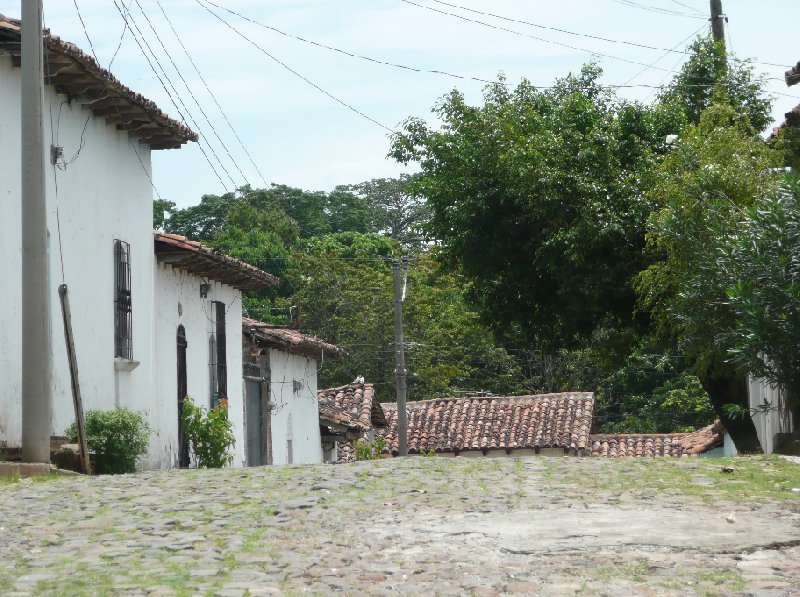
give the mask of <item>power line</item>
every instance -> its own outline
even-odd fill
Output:
[[[433,2],[462,10],[511,22],[514,22],[542,29],[549,30],[569,35],[593,39],[610,43],[621,44],[646,49],[679,53],[689,55],[690,52],[683,50],[668,49],[661,47],[625,40],[621,40],[590,34],[577,32],[557,27],[543,25],[538,23],[474,9],[442,0],[432,0]],[[791,68],[791,66],[768,62],[757,61],[756,64],[776,67],[781,68]],[[708,18],[703,17],[705,21]],[[591,52],[602,55],[596,52]]]
[[[669,0],[672,2],[677,5],[687,8],[698,14],[704,14],[703,12],[692,6],[679,1],[680,0]]]
[[[280,60],[244,34],[209,8],[199,0],[195,0],[199,5],[222,23],[269,58],[291,73],[333,100],[367,120],[393,134],[397,132],[393,129],[385,125],[349,104],[335,96]]]
[[[597,55],[627,63],[642,66],[649,66],[648,64],[641,62],[576,46],[528,34],[489,23],[432,7],[420,4],[411,0],[401,0],[401,2],[434,12],[477,24],[493,29],[510,33],[518,36],[530,38],[539,41],[563,47],[592,55]],[[665,72],[667,69],[656,67],[651,67]]]
[[[616,2],[623,5],[651,12],[673,16],[680,16],[688,18],[700,19],[707,20],[707,17],[695,14],[691,14],[649,5],[642,4],[631,0],[613,0]]]
[[[677,48],[685,43],[700,31],[707,26],[705,24],[674,46],[672,50],[668,50],[658,58],[650,65],[641,70],[626,81],[625,85],[629,85],[632,81],[651,68],[658,62],[664,58],[670,53],[674,52],[676,48]]]
[[[135,142],[128,140],[135,154],[140,165],[157,197],[162,200],[161,195],[155,185],[151,175],[147,169],[137,148]],[[84,34],[91,49],[96,63],[99,67],[101,64],[94,50],[94,47],[84,21],[76,0],[73,0]],[[114,107],[121,121],[122,125],[126,132],[130,132],[127,127],[117,104],[115,102]],[[108,81],[104,76],[104,94],[108,87]],[[77,158],[80,152],[80,149],[75,156],[72,161]]]
[[[268,182],[260,170],[242,141],[219,102],[195,63],[184,44],[181,38],[167,14],[164,10],[159,0],[155,0],[170,27],[175,37],[201,81],[219,110],[222,116],[225,121],[252,165],[262,180],[265,186],[269,186]]]
[[[663,48],[640,43],[623,40],[619,40],[591,34],[581,33],[552,26],[548,26],[525,20],[508,17],[494,13],[486,12],[447,2],[443,0],[432,0],[437,3],[470,12],[503,20],[523,24],[541,29],[553,31],[579,37],[583,37],[611,43],[620,44],[651,50],[674,52],[677,50],[667,50]],[[687,53],[684,51],[678,51],[681,53]]]
[[[151,69],[161,84],[165,92],[181,118],[188,127],[189,123],[167,87],[141,43],[147,47],[162,73],[169,83],[173,91],[183,106],[187,113],[189,112],[171,81],[144,37],[131,13],[123,4],[121,9],[119,4],[114,0],[114,4],[123,19],[126,23],[130,20],[138,33],[138,36],[131,28],[130,30],[133,37]],[[209,165],[221,184],[223,189],[227,190],[224,182],[203,148],[203,144],[198,141],[198,147]],[[231,181],[235,187],[235,182],[226,171]],[[190,114],[189,119],[194,121]],[[142,41],[138,40],[141,36]],[[217,161],[221,164],[218,157]]]
[[[373,63],[410,71],[424,73],[437,74],[464,80],[472,80],[485,83],[500,85],[508,85],[507,83],[465,75],[460,75],[437,69],[427,69],[405,65],[393,62],[362,55],[286,32],[223,6],[216,4],[210,0],[204,0],[209,4],[219,9],[229,13],[257,26],[264,28],[284,36],[292,38],[302,42],[351,57],[367,61]]]
[[[224,142],[220,137],[202,106],[190,88],[188,84],[159,35],[157,31],[138,0],[135,1],[138,7],[153,32],[155,36],[184,85],[187,91],[195,103],[230,160],[238,171],[248,186],[250,185],[245,174],[234,159]],[[237,186],[235,182],[231,179],[234,185]]]

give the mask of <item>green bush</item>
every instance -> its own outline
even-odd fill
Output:
[[[360,439],[355,442],[355,456],[357,461],[369,460],[382,458],[382,452],[386,445],[386,439],[378,437],[373,442],[366,439]]]
[[[147,453],[149,438],[149,427],[142,414],[123,408],[119,408],[112,410],[90,410],[85,415],[85,426],[89,450],[94,453],[94,473],[99,474],[115,474],[135,472],[138,459]],[[67,438],[74,443],[78,441],[77,426],[74,422],[66,431]]]
[[[228,418],[228,408],[227,399],[223,398],[218,406],[208,411],[202,407],[198,407],[188,396],[184,399],[181,417],[185,438],[196,458],[199,468],[220,468],[233,461],[233,453],[228,450],[235,444],[235,438],[232,432],[232,424]]]

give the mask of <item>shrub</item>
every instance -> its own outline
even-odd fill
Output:
[[[379,459],[383,457],[382,452],[386,445],[386,439],[378,437],[373,441],[369,441],[366,439],[360,439],[355,442],[355,456],[357,461]]]
[[[220,468],[233,461],[233,453],[228,450],[235,444],[235,438],[232,432],[232,424],[228,418],[228,408],[227,399],[222,399],[219,405],[209,411],[202,407],[197,406],[188,396],[184,399],[181,417],[185,437],[197,460],[198,468]]]
[[[115,474],[135,472],[137,461],[147,453],[149,437],[149,427],[142,414],[122,407],[112,410],[90,410],[85,415],[85,426],[88,446],[90,451],[94,452],[94,473],[99,474]],[[77,426],[74,422],[65,433],[71,442],[78,442]]]

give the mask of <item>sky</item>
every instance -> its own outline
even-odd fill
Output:
[[[204,194],[220,194],[247,183],[258,188],[275,182],[314,191],[415,171],[388,158],[391,130],[400,130],[405,119],[415,116],[436,124],[432,108],[443,95],[457,87],[471,104],[480,104],[484,82],[427,72],[418,72],[349,56],[345,52],[403,66],[492,81],[501,73],[514,85],[524,77],[536,86],[547,86],[593,59],[603,67],[605,85],[633,84],[618,91],[623,98],[653,102],[655,87],[669,81],[686,56],[668,49],[683,49],[697,33],[708,32],[708,0],[408,0],[213,0],[218,7],[205,0],[124,0],[130,27],[126,28],[121,0],[44,0],[45,25],[56,35],[96,54],[100,64],[113,72],[124,84],[156,102],[163,111],[180,120],[174,101],[203,139],[178,150],[153,151],[154,196],[174,201],[180,207],[196,204]],[[774,120],[780,124],[786,111],[800,104],[800,86],[786,88],[782,73],[800,59],[797,29],[800,5],[796,0],[723,0],[728,46],[738,57],[756,59],[756,69],[769,77],[767,88],[774,96]],[[150,46],[177,90],[167,93],[140,50]],[[0,0],[0,13],[19,18],[20,0]]]

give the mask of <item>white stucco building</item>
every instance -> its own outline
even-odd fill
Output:
[[[341,357],[344,353],[338,347],[293,329],[268,325],[245,317],[242,322],[245,381],[245,424],[247,439],[247,464],[251,466],[266,464],[299,464],[318,463],[323,461],[317,389],[317,375],[326,360]]]
[[[748,378],[748,394],[751,417],[764,453],[771,453],[780,447],[782,439],[798,431],[797,425],[792,416],[788,397],[782,389],[772,385],[762,379]]]
[[[52,400],[51,433],[62,436],[75,417],[57,288],[62,282],[68,285],[84,410],[124,407],[144,413],[151,427],[150,450],[145,466],[162,468],[179,465],[181,440],[178,425],[178,398],[188,394],[201,406],[210,407],[222,396],[228,397],[236,438],[234,465],[245,464],[244,411],[241,350],[241,290],[277,284],[277,278],[177,235],[153,235],[152,221],[151,151],[178,147],[198,138],[190,129],[161,112],[153,103],[127,88],[75,46],[46,35],[45,115],[45,138],[54,148],[46,183],[51,301]],[[0,226],[0,340],[4,347],[0,354],[0,444],[16,448],[21,442],[21,283],[22,278],[20,116],[19,22],[0,15],[0,202],[4,208]]]

